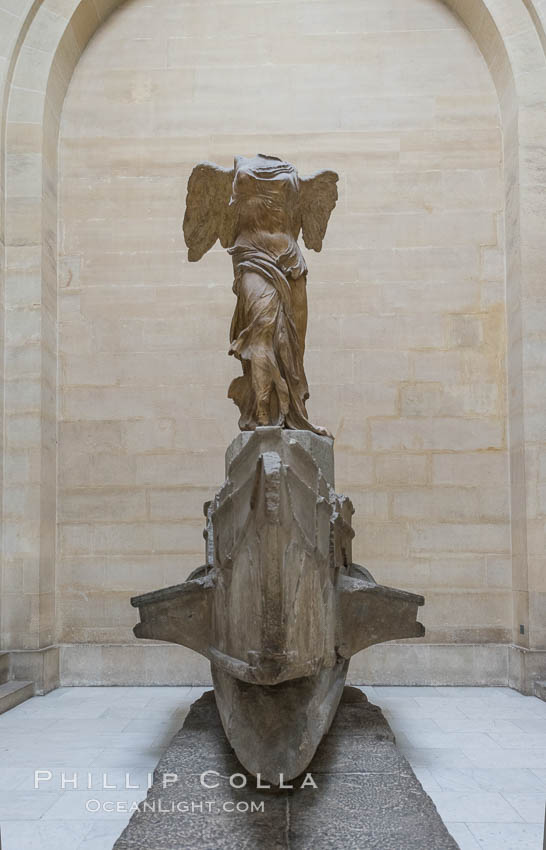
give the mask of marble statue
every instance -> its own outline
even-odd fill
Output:
[[[299,176],[294,166],[276,157],[259,154],[251,158],[236,156],[233,169],[225,169],[207,162],[197,164],[189,178],[186,210],[183,228],[190,261],[197,261],[219,240],[232,256],[234,271],[234,292],[238,298],[231,326],[229,353],[241,360],[243,375],[232,381],[228,394],[240,409],[239,428],[243,430],[276,425],[287,428],[309,430],[325,436],[326,430],[310,423],[307,418],[306,401],[309,395],[303,362],[307,321],[306,264],[297,241],[300,231],[308,248],[320,251],[330,215],[337,201],[337,173],[325,170],[307,177]]]
[[[190,176],[184,230],[191,260],[197,260],[219,239],[233,256],[237,302],[231,333],[231,352],[241,360],[244,374],[233,382],[229,392],[240,408],[240,432],[226,452],[226,483],[206,506],[205,561],[184,583],[133,598],[142,620],[134,629],[136,637],[180,643],[204,655],[210,662],[217,706],[226,735],[242,765],[250,772],[276,784],[299,775],[307,767],[332,722],[341,697],[351,656],[371,645],[389,640],[422,636],[425,628],[415,619],[424,597],[377,584],[367,569],[352,562],[351,500],[334,492],[334,438],[308,421],[305,404],[308,393],[303,364],[306,325],[305,264],[296,241],[301,228],[307,246],[320,250],[330,213],[335,206],[337,174],[326,170],[306,179],[299,178],[294,167],[280,159],[260,155],[251,159],[237,157],[232,172],[202,162]]]

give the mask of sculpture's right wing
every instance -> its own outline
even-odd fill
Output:
[[[185,241],[188,248],[188,258],[191,262],[197,261],[211,248],[218,238],[224,248],[229,247],[234,238],[235,216],[234,206],[229,207],[234,175],[234,169],[226,169],[209,162],[203,162],[195,166],[189,179],[183,228]]]

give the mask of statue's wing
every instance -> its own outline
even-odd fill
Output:
[[[336,183],[339,179],[337,173],[329,170],[324,170],[307,177],[299,177],[299,198],[302,234],[306,247],[320,252],[330,215],[336,204],[338,196]]]
[[[188,248],[188,259],[193,262],[199,260],[215,243],[218,238],[223,247],[229,247],[233,240],[235,220],[234,206],[229,207],[234,175],[234,169],[226,169],[209,162],[204,162],[195,166],[189,179],[188,184],[183,230],[185,241]]]

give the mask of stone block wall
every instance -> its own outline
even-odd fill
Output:
[[[234,152],[279,152],[305,171],[332,166],[340,172],[340,199],[321,255],[308,252],[310,319],[306,364],[311,387],[310,414],[336,432],[337,482],[357,503],[355,558],[368,564],[379,580],[427,593],[427,643],[382,646],[356,660],[352,675],[385,682],[506,683],[528,690],[546,673],[545,327],[544,269],[546,89],[545,0],[382,0],[245,3],[227,0],[0,0],[0,370],[4,387],[0,395],[0,648],[17,650],[20,669],[56,668],[61,641],[60,676],[67,683],[202,681],[208,674],[181,648],[131,643],[130,593],[178,580],[202,558],[200,505],[223,479],[222,452],[236,430],[236,412],[224,392],[238,365],[225,356],[232,305],[230,260],[217,249],[197,266],[187,265],[180,229],[187,176],[203,156],[228,166]],[[56,675],[42,676],[45,690]]]

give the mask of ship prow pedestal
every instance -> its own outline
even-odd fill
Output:
[[[335,493],[333,439],[310,432],[264,427],[238,435],[226,452],[226,482],[206,507],[206,563],[180,585],[133,598],[132,604],[140,610],[141,621],[135,628],[136,637],[173,641],[198,651],[210,660],[217,705],[226,734],[244,768],[274,784],[304,772],[332,721],[344,688],[350,656],[377,642],[423,636],[424,628],[416,619],[418,606],[425,604],[422,596],[378,585],[366,569],[353,563],[351,518],[354,511],[349,499]]]

